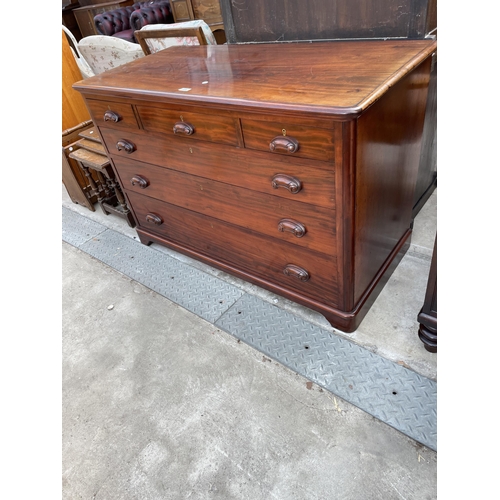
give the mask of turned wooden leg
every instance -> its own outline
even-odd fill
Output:
[[[436,236],[429,275],[424,303],[422,308],[418,315],[418,321],[420,325],[418,332],[418,336],[423,343],[426,350],[433,353],[437,353],[437,236]]]
[[[420,324],[418,335],[420,339],[423,343],[426,350],[433,353],[437,353],[437,328],[434,328],[429,325]]]
[[[104,192],[104,198],[108,198],[112,193],[112,191],[109,187],[106,179],[102,173],[96,170],[96,173],[100,183],[101,183],[102,187],[102,191]]]
[[[91,189],[92,195],[96,195],[97,197],[98,202],[101,202],[103,200],[102,191],[102,187],[98,187],[94,180],[90,171],[88,167],[82,163],[78,161],[77,162],[79,166],[82,170],[87,178],[88,184],[89,184]]]

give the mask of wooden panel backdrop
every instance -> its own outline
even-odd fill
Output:
[[[83,79],[75,60],[64,32],[62,31],[62,131],[73,127],[85,121],[90,120],[90,116],[84,101],[80,93],[76,91],[72,88],[72,84]]]

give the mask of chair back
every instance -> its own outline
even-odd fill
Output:
[[[83,56],[90,66],[93,71],[96,75],[132,61],[144,56],[144,53],[140,45],[115,37],[100,35],[93,35],[84,38],[78,43],[78,47]]]
[[[207,23],[202,20],[195,20],[186,22],[167,24],[150,24],[145,26],[134,34],[146,56],[173,46],[184,45],[217,45],[216,39]]]
[[[94,76],[94,72],[79,50],[78,47],[78,43],[74,36],[71,32],[66,26],[62,25],[62,29],[64,32],[68,41],[69,46],[79,69],[83,79],[90,78],[88,77]]]

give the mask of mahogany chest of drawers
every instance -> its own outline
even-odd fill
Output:
[[[173,47],[75,84],[75,88],[83,94],[136,220],[139,237],[144,244],[159,243],[189,255],[322,313],[334,327],[347,332],[355,330],[410,244],[413,198],[418,168],[432,52],[437,48],[434,40],[401,40],[397,41],[348,41],[307,43]]]

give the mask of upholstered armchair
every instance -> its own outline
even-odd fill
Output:
[[[83,57],[86,61],[95,75],[99,74],[135,60],[145,56],[140,45],[136,43],[132,43],[120,38],[100,35],[92,35],[81,39],[78,43],[78,48]]]
[[[169,0],[150,0],[135,3],[131,6],[116,9],[99,14],[94,17],[94,21],[97,31],[102,35],[112,36],[123,39],[129,42],[136,43],[134,35],[134,31],[141,29],[144,26],[151,23],[169,23],[174,22]],[[141,14],[142,9],[145,9],[144,15]]]
[[[112,36],[123,39],[129,42],[135,42],[133,31],[135,30],[130,27],[130,15],[136,10],[140,8],[140,4],[137,3],[131,6],[116,9],[99,14],[94,17],[94,23],[98,32],[102,35]]]
[[[158,1],[153,3],[150,3],[133,12],[130,17],[130,25],[133,30],[137,31],[147,25],[154,24],[167,24],[174,23],[174,20],[169,1]]]

